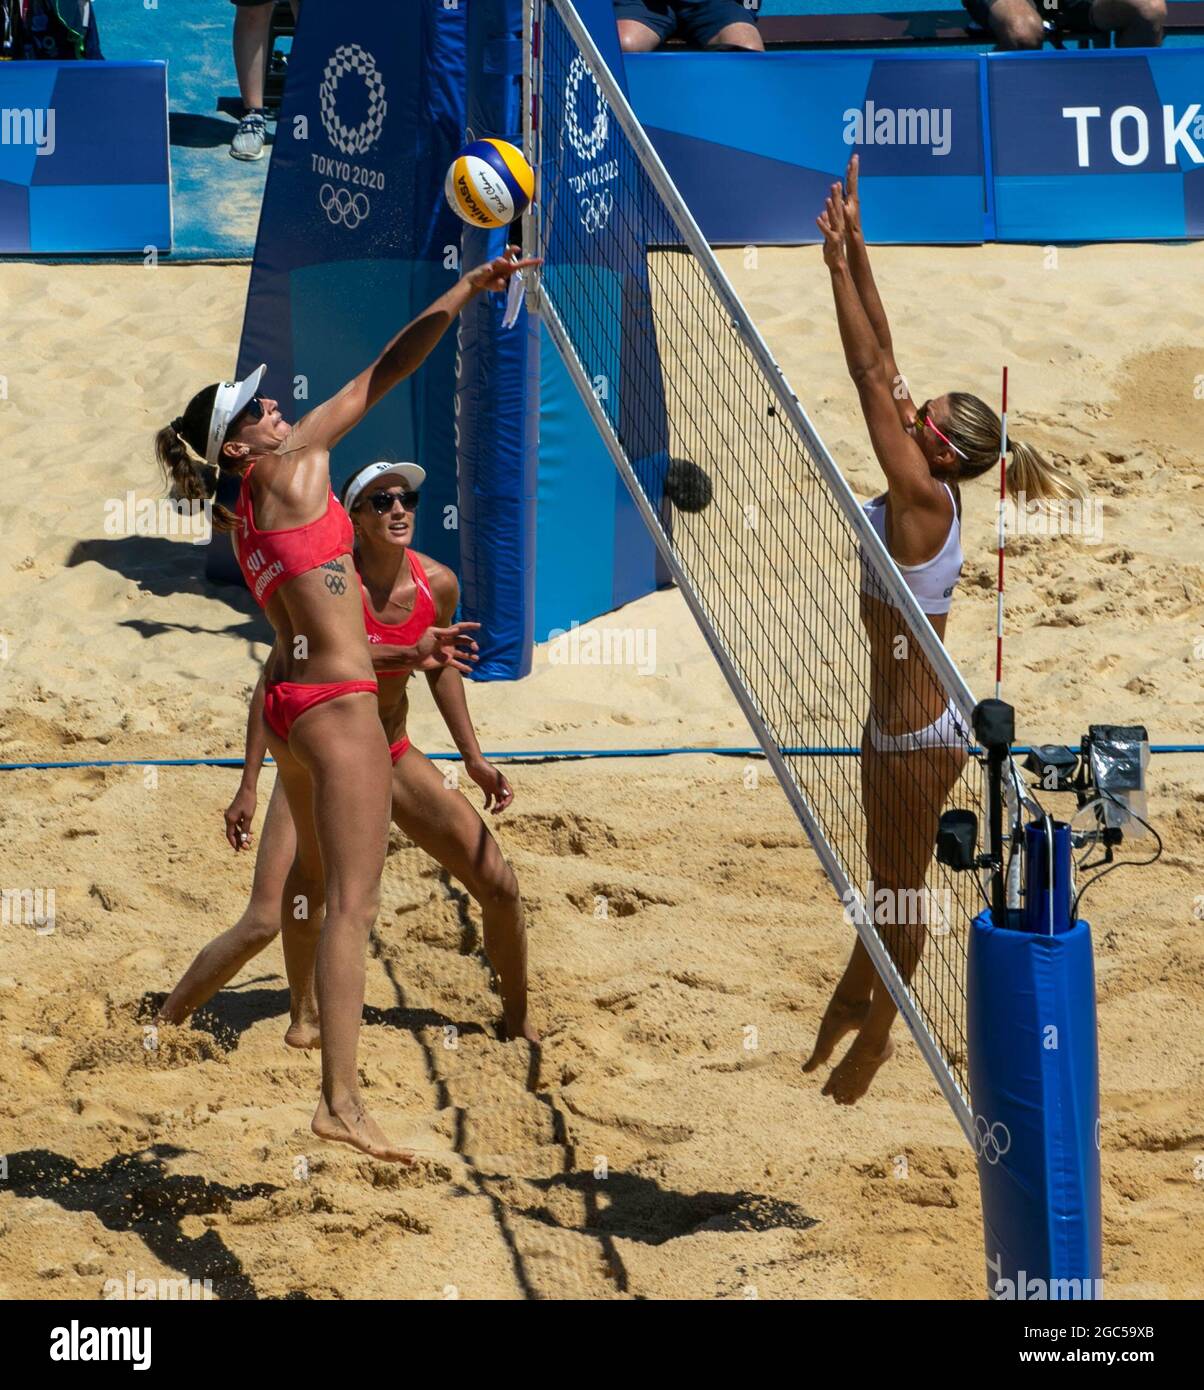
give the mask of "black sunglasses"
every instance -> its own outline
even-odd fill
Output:
[[[258,422],[263,418],[265,411],[263,401],[256,395],[239,413],[231,423],[231,427],[242,422],[244,418],[253,422]]]
[[[409,511],[416,510],[419,500],[419,493],[415,491],[390,490],[375,492],[366,499],[377,514],[383,515],[392,511],[394,502],[400,502],[403,508]]]

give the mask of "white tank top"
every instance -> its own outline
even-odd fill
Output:
[[[905,565],[896,563],[908,587],[915,596],[922,611],[929,615],[946,614],[951,609],[952,596],[960,576],[964,559],[960,538],[960,522],[955,499],[947,484],[943,484],[953,504],[953,517],[948,533],[940,550],[933,558],[919,565]],[[867,564],[863,553],[861,561],[861,588],[863,593],[892,605],[893,600],[873,569]],[[886,545],[886,493],[863,504],[863,511]]]

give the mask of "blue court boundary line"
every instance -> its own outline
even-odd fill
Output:
[[[761,746],[679,746],[655,748],[544,750],[484,752],[482,756],[488,761],[505,762],[533,762],[576,761],[616,758],[654,758],[683,755],[706,755],[765,758]],[[243,767],[245,759],[241,757],[198,757],[177,759],[130,759],[0,763],[0,772],[23,770],[50,770],[117,767],[187,767],[192,766]],[[860,757],[860,747],[787,746],[779,751],[788,756],[829,757]],[[1150,754],[1204,754],[1204,744],[1151,745]],[[432,761],[463,761],[461,754],[444,752],[426,754]],[[1032,746],[1017,746],[1012,749],[1013,755],[1028,754]],[[975,747],[970,750],[976,756],[981,755],[981,750]],[[273,765],[271,757],[265,759],[265,765]]]

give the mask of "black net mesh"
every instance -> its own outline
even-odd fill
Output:
[[[860,554],[859,536],[805,426],[785,410],[733,296],[719,293],[723,273],[694,254],[649,171],[601,89],[556,0],[541,6],[534,83],[534,150],[539,166],[538,254],[543,255],[542,292],[566,356],[575,358],[621,449],[627,477],[647,498],[661,545],[702,613],[704,630],[763,727],[756,732],[783,752],[780,780],[820,849],[839,893],[863,900],[874,932],[897,966],[909,1024],[935,1042],[937,1077],[965,1101],[965,976],[968,927],[982,901],[975,876],[950,872],[931,857],[940,813],[948,807],[982,808],[981,772],[958,714],[951,747],[923,747],[904,737],[905,751],[877,752],[863,742],[869,718],[891,733],[921,730],[940,717],[952,693],[925,654],[925,642],[878,584],[878,598],[862,594],[891,562]],[[796,750],[852,746],[857,757],[810,756]]]

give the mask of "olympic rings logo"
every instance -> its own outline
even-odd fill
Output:
[[[332,144],[343,153],[349,155],[364,154],[379,137],[387,108],[384,84],[372,55],[357,44],[340,46],[328,60],[319,89],[320,114],[323,125]],[[346,126],[337,113],[337,89],[342,78],[353,71],[361,77],[367,90],[368,108],[366,119],[354,128]]]
[[[604,189],[581,198],[581,222],[588,234],[594,234],[602,230],[607,224],[614,205],[613,195],[608,190]]]
[[[590,71],[582,57],[577,55],[570,66],[564,93],[566,132],[573,149],[582,160],[591,161],[600,154],[607,141],[609,132],[608,104],[602,94],[596,79]],[[578,117],[577,104],[578,89],[587,77],[592,85],[596,101],[595,111],[592,126],[588,133],[583,128]]]
[[[988,1164],[994,1166],[1010,1150],[1011,1136],[1007,1126],[1001,1122],[990,1124],[984,1116],[976,1115],[973,1122],[973,1144],[976,1155],[985,1159]]]
[[[335,225],[342,223],[350,230],[354,230],[368,217],[370,210],[370,202],[363,193],[351,194],[348,189],[341,187],[336,190],[330,183],[324,183],[319,192],[319,202],[329,221]]]

